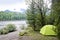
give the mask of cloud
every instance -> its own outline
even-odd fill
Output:
[[[21,2],[20,3],[25,1],[23,0],[0,0],[0,4],[6,5],[6,4],[10,5],[8,4],[13,4],[17,3]]]
[[[4,10],[19,11],[20,12],[20,9],[27,9],[28,5],[25,4],[25,1],[23,0],[22,2],[21,0],[17,0],[17,1],[15,0],[13,1],[13,3],[8,3],[9,1],[6,0],[5,2],[8,2],[4,4],[4,3],[3,4],[2,3],[0,3],[0,11],[4,11]],[[10,2],[12,2],[12,0],[10,0]],[[0,0],[1,1],[1,0]],[[3,2],[3,1],[2,1]],[[8,3],[8,4],[7,3]]]

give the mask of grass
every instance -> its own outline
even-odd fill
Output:
[[[23,32],[18,34],[20,35],[18,36],[22,37],[20,36],[25,37],[26,35],[27,39],[30,35],[30,40],[58,40],[56,36],[46,36],[39,33],[39,31],[33,31],[32,28],[28,28],[25,32],[24,30],[24,33]],[[22,33],[23,33],[23,35],[21,35]]]
[[[33,36],[33,40],[57,40],[57,37],[55,36],[46,36],[41,34],[37,32],[35,32]]]

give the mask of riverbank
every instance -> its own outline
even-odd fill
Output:
[[[44,36],[40,34],[36,34],[35,36],[21,36],[17,35],[20,33],[17,31],[13,32],[12,32],[5,35],[0,35],[0,40],[48,40],[46,39],[53,40],[57,40],[57,38],[55,37]]]
[[[0,40],[18,40],[19,39],[18,32],[19,31],[14,31],[16,32],[12,32],[5,35],[0,35]]]

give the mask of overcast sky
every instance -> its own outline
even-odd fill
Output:
[[[0,11],[9,10],[14,11],[18,11],[19,12],[23,9],[27,9],[27,5],[25,4],[25,0],[0,0]]]

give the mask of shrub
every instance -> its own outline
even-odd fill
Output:
[[[12,32],[16,30],[16,28],[14,24],[8,24],[7,27],[0,29],[0,35],[10,33],[8,32]]]
[[[0,29],[0,35],[3,34],[3,29]]]
[[[25,30],[25,31],[19,33],[19,36],[29,36],[33,35],[34,31],[33,31],[32,27],[27,27]]]
[[[27,27],[26,30],[33,31],[32,27]]]
[[[16,30],[16,26],[13,24],[8,24],[7,27],[6,27],[9,32],[12,32]]]
[[[9,31],[5,28],[1,28],[3,29],[0,29],[0,35],[3,34],[7,34],[8,32]]]
[[[20,31],[19,36],[23,36],[25,33],[26,32],[21,32]]]
[[[8,32],[7,28],[3,28],[2,30],[3,30],[2,34],[7,34]]]

